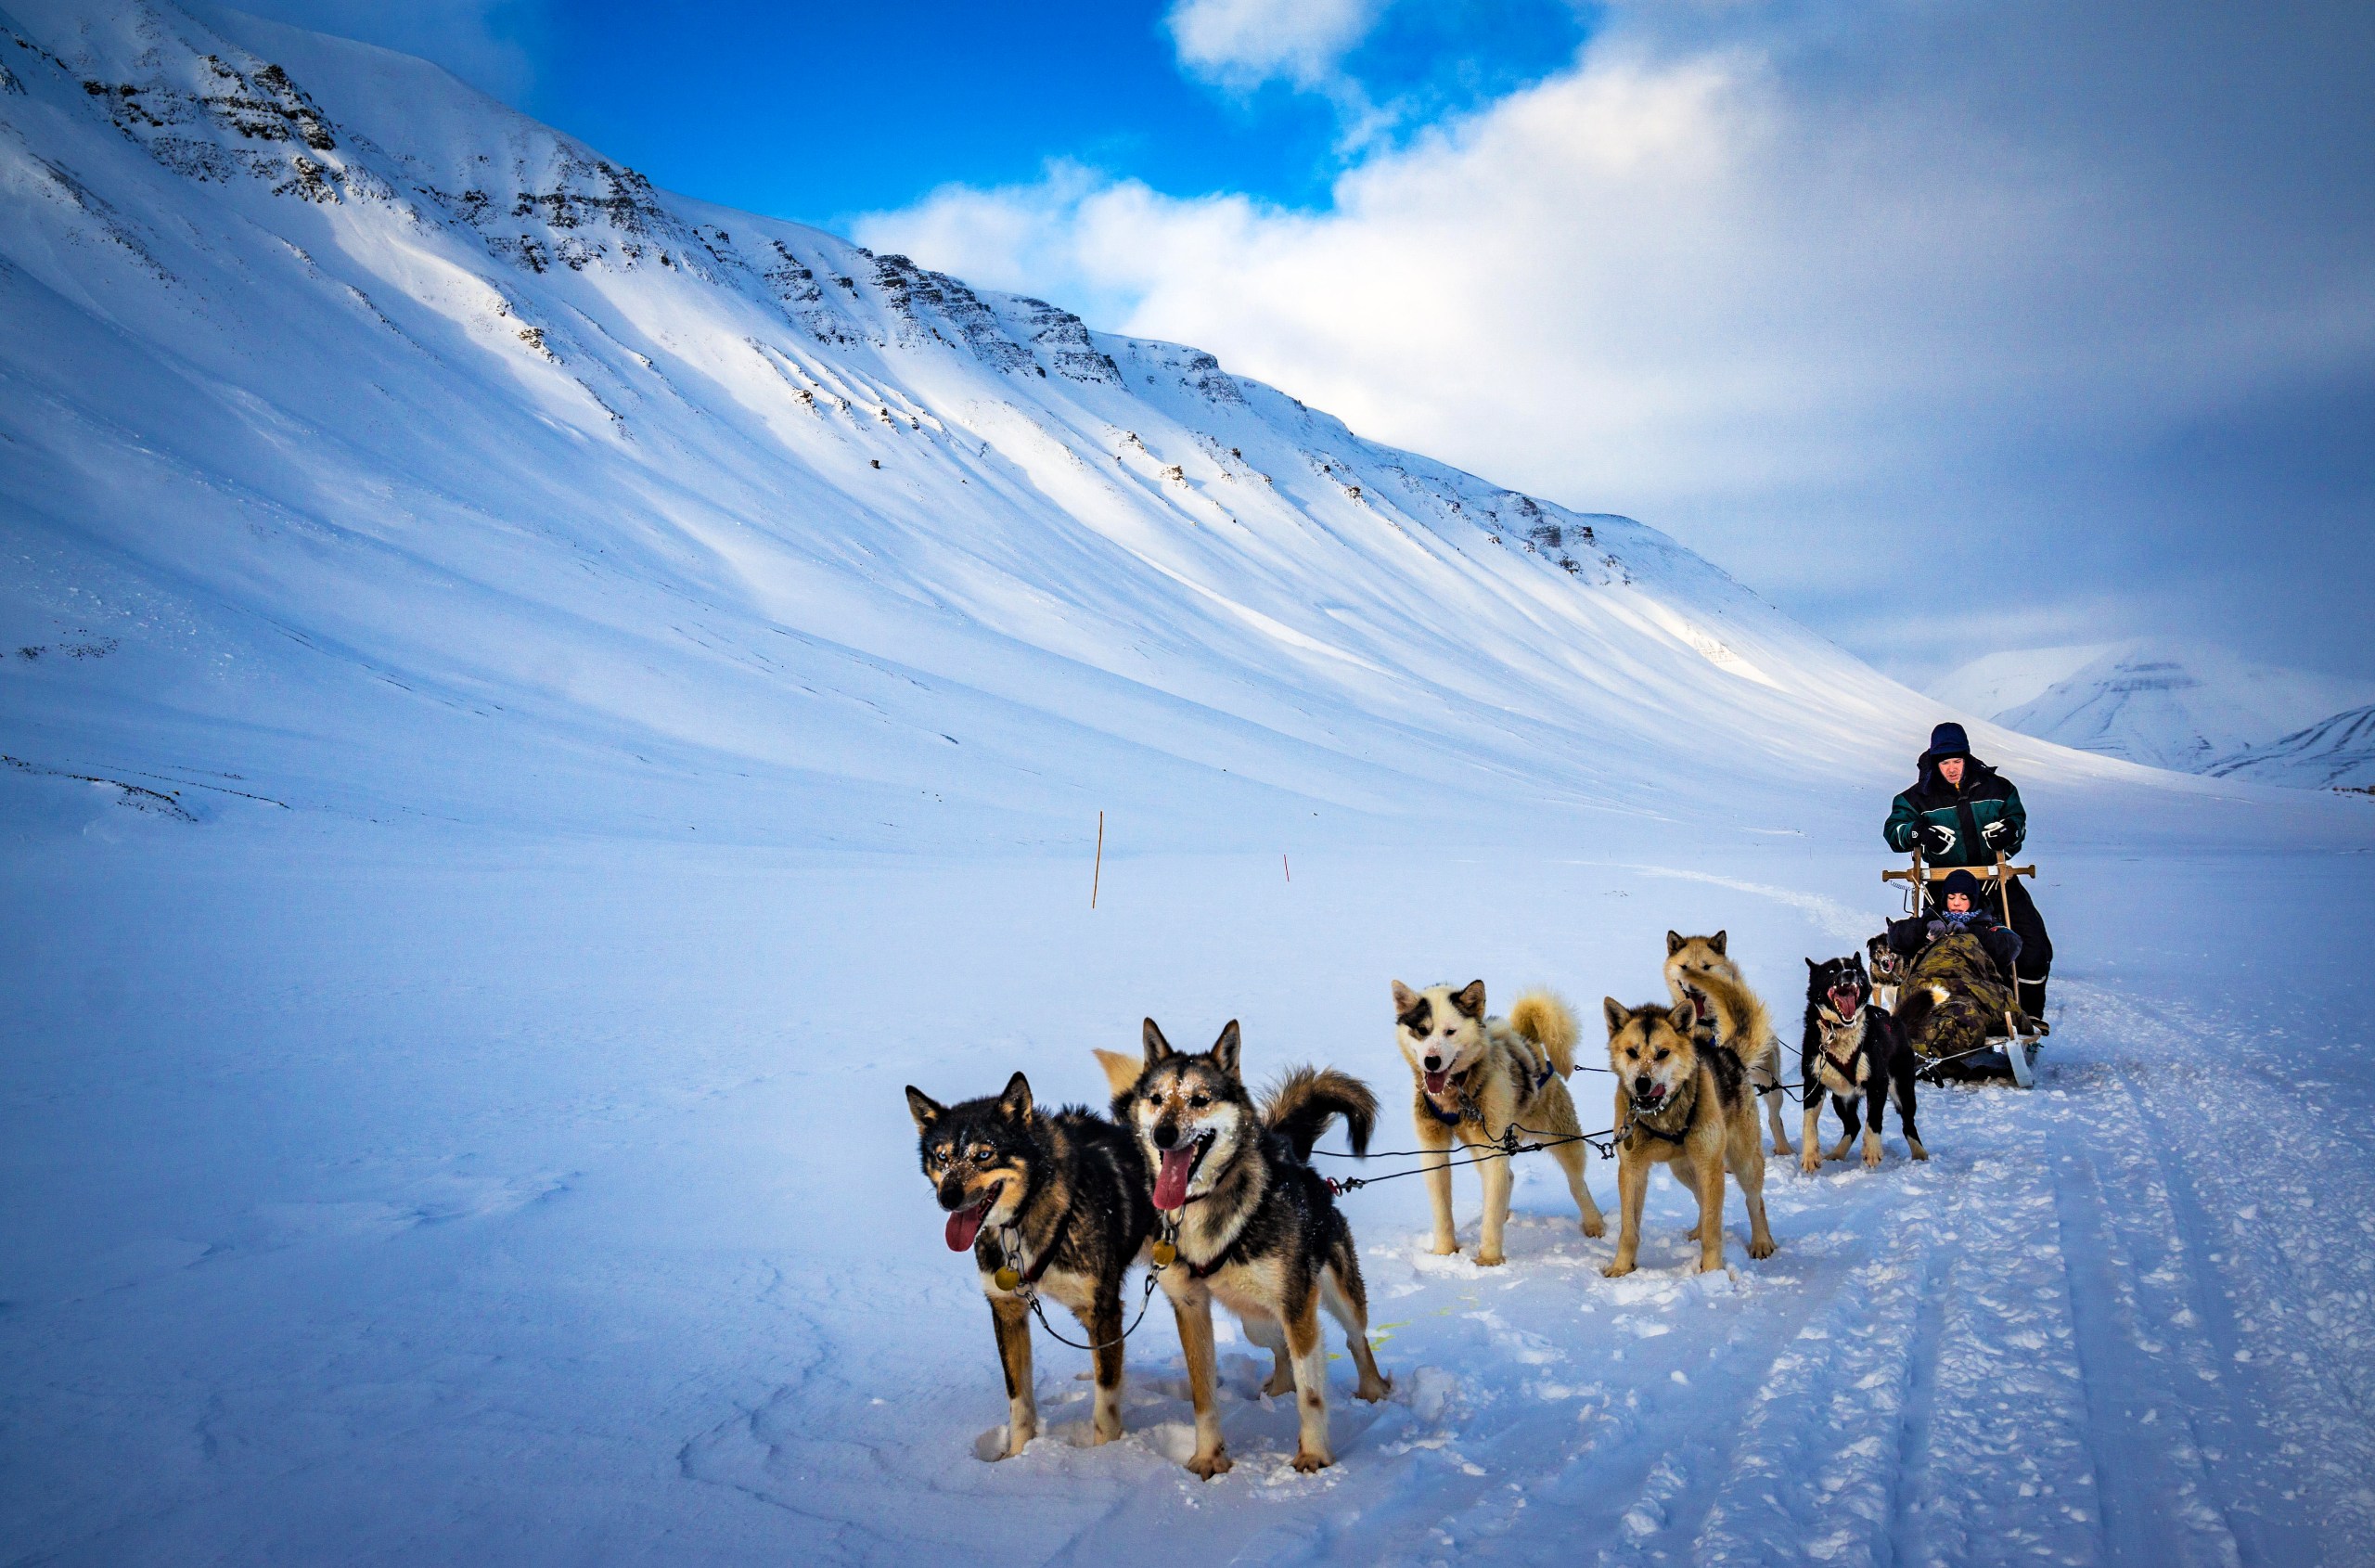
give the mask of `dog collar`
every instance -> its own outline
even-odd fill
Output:
[[[1012,1292],[1035,1287],[1049,1266],[1060,1242],[1060,1220],[1059,1235],[1051,1240],[1039,1258],[1019,1272],[1015,1266],[1016,1259],[1022,1254],[1022,1243],[1019,1227],[1002,1227],[999,1240],[1003,1265],[993,1274],[993,1280],[1000,1290]]]
[[[1153,1245],[1151,1259],[1155,1272],[1175,1266],[1185,1268],[1190,1279],[1200,1281],[1207,1279],[1226,1264],[1242,1240],[1242,1232],[1208,1264],[1200,1265],[1181,1255],[1177,1248],[1178,1222],[1165,1214],[1161,1233]]]
[[[1447,1081],[1457,1092],[1459,1099],[1458,1110],[1445,1112],[1435,1101],[1431,1094],[1422,1089],[1419,1097],[1436,1121],[1445,1125],[1457,1125],[1463,1122],[1482,1122],[1481,1114],[1468,1096],[1467,1079],[1473,1067],[1447,1076]]]

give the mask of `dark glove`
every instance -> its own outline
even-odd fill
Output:
[[[1990,848],[2003,848],[2003,841],[2010,836],[2012,826],[2009,819],[1999,817],[1985,823],[1981,829],[1981,837]]]
[[[1941,824],[1931,823],[1923,825],[1921,831],[1931,838],[1934,853],[1941,855],[1953,852],[1957,842],[1957,836],[1954,830]]]

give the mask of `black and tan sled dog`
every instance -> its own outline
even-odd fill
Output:
[[[1277,1362],[1265,1393],[1298,1394],[1299,1441],[1293,1467],[1308,1472],[1332,1464],[1326,1395],[1327,1356],[1318,1317],[1322,1307],[1342,1324],[1359,1376],[1354,1396],[1374,1402],[1389,1392],[1367,1339],[1366,1293],[1351,1228],[1308,1161],[1315,1143],[1336,1115],[1344,1117],[1354,1153],[1364,1152],[1375,1123],[1376,1099],[1363,1084],[1333,1070],[1292,1070],[1257,1105],[1240,1079],[1239,1024],[1231,1020],[1209,1052],[1193,1055],[1175,1051],[1151,1018],[1144,1022],[1144,1061],[1099,1051],[1115,1091],[1114,1118],[1138,1139],[1158,1215],[1157,1276],[1175,1307],[1190,1383],[1198,1443],[1187,1468],[1206,1479],[1230,1469],[1214,1402],[1213,1297],[1239,1317],[1252,1342],[1272,1349]]]
[[[1477,1153],[1484,1203],[1476,1264],[1489,1267],[1505,1262],[1504,1238],[1512,1186],[1508,1157],[1494,1151],[1510,1127],[1573,1139],[1549,1148],[1564,1171],[1586,1236],[1602,1236],[1605,1222],[1585,1182],[1586,1151],[1566,1081],[1573,1073],[1576,1024],[1565,1005],[1546,990],[1521,994],[1506,1019],[1486,1016],[1485,987],[1481,979],[1457,991],[1444,984],[1416,992],[1398,980],[1392,983],[1398,1045],[1414,1075],[1413,1114],[1419,1145],[1434,1158],[1426,1176],[1433,1215],[1432,1253],[1444,1255],[1457,1252],[1448,1155],[1456,1141]]]
[[[948,1215],[945,1239],[951,1251],[971,1251],[992,1314],[1009,1403],[1007,1455],[1020,1454],[1037,1432],[1028,1295],[1034,1290],[1070,1307],[1085,1330],[1093,1351],[1096,1386],[1092,1441],[1105,1443],[1123,1434],[1119,1401],[1123,1362],[1121,1292],[1126,1270],[1140,1257],[1154,1226],[1145,1166],[1129,1134],[1092,1112],[1072,1106],[1047,1112],[1034,1107],[1027,1078],[1018,1071],[1001,1094],[944,1107],[910,1086],[905,1095],[918,1131],[922,1168]]]
[[[1791,1154],[1782,1111],[1781,1047],[1765,1007],[1727,952],[1727,932],[1720,930],[1711,936],[1684,936],[1671,930],[1666,934],[1665,977],[1673,1001],[1693,1001],[1699,1020],[1694,1038],[1699,1045],[1720,1044],[1732,1050],[1746,1070],[1750,1086],[1765,1108],[1775,1154]]]
[[[1602,1272],[1614,1278],[1635,1269],[1650,1165],[1665,1163],[1699,1200],[1701,1272],[1722,1269],[1724,1190],[1727,1172],[1740,1183],[1751,1223],[1750,1256],[1762,1259],[1775,1252],[1763,1197],[1765,1152],[1743,1067],[1730,1049],[1700,1047],[1695,1041],[1696,1008],[1692,1002],[1629,1009],[1611,998],[1604,999],[1611,1063],[1617,1079],[1615,1097],[1621,1220],[1616,1255]]]
[[[1881,1162],[1881,1131],[1884,1106],[1894,1099],[1908,1150],[1917,1162],[1929,1159],[1916,1123],[1916,1072],[1919,1060],[1891,1012],[1873,1001],[1873,987],[1860,954],[1819,962],[1808,958],[1809,978],[1802,1047],[1801,1079],[1804,1112],[1801,1171],[1815,1175],[1823,1158],[1843,1160],[1862,1126],[1864,1165],[1874,1168]],[[1822,1098],[1826,1091],[1842,1124],[1842,1138],[1826,1156],[1819,1148],[1818,1125]]]

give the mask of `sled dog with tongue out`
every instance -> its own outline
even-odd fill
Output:
[[[918,1132],[921,1166],[947,1216],[946,1243],[953,1252],[972,1252],[992,1315],[1009,1404],[1007,1454],[1019,1455],[1037,1433],[1029,1311],[1033,1292],[1069,1307],[1088,1333],[1096,1384],[1092,1441],[1100,1445],[1123,1434],[1119,1400],[1123,1360],[1122,1288],[1125,1272],[1143,1253],[1154,1224],[1146,1172],[1134,1138],[1103,1118],[1076,1106],[1048,1112],[1035,1106],[1025,1075],[1018,1071],[1001,1094],[944,1107],[911,1086],[905,1092]]]
[[[1873,986],[1860,954],[1817,962],[1808,958],[1809,979],[1802,1052],[1804,1123],[1801,1170],[1816,1174],[1824,1157],[1817,1139],[1821,1100],[1826,1090],[1843,1127],[1842,1138],[1826,1158],[1842,1161],[1857,1136],[1862,1103],[1862,1163],[1868,1168],[1881,1163],[1881,1117],[1888,1099],[1895,1099],[1907,1149],[1916,1162],[1929,1159],[1916,1125],[1916,1054],[1892,1012],[1873,1001]]]
[[[1615,1257],[1602,1271],[1614,1278],[1635,1270],[1650,1166],[1663,1163],[1697,1197],[1700,1219],[1692,1235],[1701,1242],[1701,1271],[1722,1270],[1724,1197],[1727,1173],[1740,1185],[1751,1225],[1750,1257],[1763,1259],[1776,1251],[1763,1199],[1765,1151],[1745,1070],[1735,1052],[1718,1046],[1701,1049],[1696,1040],[1697,1009],[1692,1001],[1629,1009],[1611,998],[1604,999],[1611,1064],[1617,1080],[1615,1101],[1621,1222]]]
[[[1476,1155],[1484,1202],[1476,1262],[1481,1266],[1501,1266],[1513,1177],[1508,1155],[1496,1151],[1508,1130],[1567,1139],[1547,1149],[1562,1168],[1587,1236],[1602,1236],[1605,1221],[1584,1181],[1587,1152],[1566,1083],[1573,1070],[1574,1020],[1566,1006],[1547,990],[1521,994],[1507,1019],[1486,1016],[1485,987],[1481,979],[1457,990],[1444,984],[1416,991],[1397,980],[1392,983],[1396,1041],[1414,1074],[1414,1125],[1420,1148],[1435,1157],[1426,1173],[1433,1219],[1431,1252],[1445,1256],[1457,1251],[1447,1157],[1457,1142]]]
[[[1152,1261],[1177,1318],[1195,1415],[1196,1448],[1186,1467],[1207,1480],[1230,1469],[1214,1401],[1213,1299],[1238,1315],[1252,1341],[1272,1350],[1276,1365],[1265,1394],[1296,1393],[1300,1429],[1294,1469],[1312,1472],[1332,1464],[1326,1388],[1328,1357],[1318,1316],[1323,1308],[1342,1326],[1358,1376],[1354,1397],[1374,1402],[1389,1392],[1367,1339],[1366,1293],[1352,1232],[1327,1183],[1309,1164],[1313,1146],[1335,1117],[1343,1117],[1354,1154],[1366,1151],[1377,1104],[1367,1086],[1334,1069],[1295,1068],[1256,1104],[1239,1075],[1239,1025],[1232,1020],[1205,1054],[1176,1052],[1150,1018],[1143,1025],[1144,1060],[1098,1051],[1115,1092],[1113,1117],[1136,1137],[1148,1170],[1157,1227]]]

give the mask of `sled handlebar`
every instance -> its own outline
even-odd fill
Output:
[[[1881,871],[1881,879],[1885,881],[1942,880],[1958,869],[1968,871],[1983,882],[1992,882],[2000,877],[2035,877],[2035,866],[1981,866],[1945,868],[1919,865],[1913,868]]]

